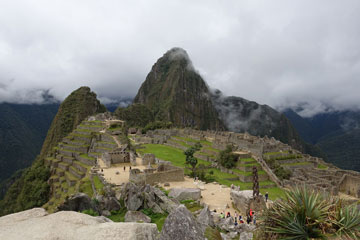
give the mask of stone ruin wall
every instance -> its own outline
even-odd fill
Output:
[[[343,192],[347,194],[355,197],[360,198],[360,177],[350,176],[352,175],[344,174],[339,183],[339,191]]]
[[[148,184],[153,185],[157,183],[171,182],[178,181],[184,181],[184,169],[170,165],[171,164],[163,164],[158,166],[158,171],[146,171],[146,170],[143,172],[138,169],[132,169],[130,173],[129,180],[132,182],[139,184]],[[163,169],[160,168],[163,167]]]

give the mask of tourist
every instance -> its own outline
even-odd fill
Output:
[[[230,212],[227,212],[227,217],[226,215],[227,218],[231,217],[231,216]]]
[[[242,220],[242,216],[239,216],[239,223],[242,223],[240,224],[244,223],[243,218]]]
[[[251,208],[249,213],[251,218],[252,218],[253,214],[253,210]]]
[[[124,171],[126,171],[126,166],[124,166]]]
[[[236,221],[238,216],[237,211],[235,211],[234,218],[235,216],[235,221]]]
[[[250,225],[251,219],[251,217],[249,213],[247,215],[247,221],[246,219],[248,225],[249,223]]]
[[[265,195],[266,202],[267,202],[269,195],[267,191]]]
[[[253,217],[253,224],[256,225],[256,217],[254,212]]]
[[[103,169],[101,169],[101,172],[103,172]]]
[[[234,226],[235,224],[235,228],[238,224],[238,223],[236,219],[235,218]]]
[[[222,220],[224,217],[224,216],[223,212],[221,212],[220,217]]]

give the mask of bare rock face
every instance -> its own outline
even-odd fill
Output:
[[[145,223],[120,223],[108,222],[103,219],[98,217],[94,217],[76,212],[70,211],[64,211],[53,214],[47,214],[44,209],[35,208],[30,210],[9,215],[0,218],[0,239],[5,240],[21,239],[32,240],[95,240],[99,239],[116,240],[120,239],[125,240],[155,240],[159,233],[155,224]]]
[[[87,194],[83,193],[77,193],[75,194],[69,198],[61,205],[57,208],[61,211],[73,211],[80,212],[85,210],[92,209],[96,211],[96,207],[94,205],[91,201],[91,199]]]
[[[132,211],[136,211],[142,208],[150,208],[156,213],[162,213],[167,212],[169,213],[175,209],[178,205],[167,197],[164,192],[157,188],[149,185],[141,186],[137,185],[133,183],[129,182],[124,187],[121,195],[124,197],[124,201],[127,209]]]
[[[203,231],[200,224],[196,220],[187,208],[183,205],[179,205],[174,211],[169,214],[164,223],[160,237],[160,240],[204,240]]]
[[[251,190],[246,190],[240,191],[232,190],[230,194],[234,204],[238,210],[239,209],[241,212],[245,213],[250,209],[251,209],[257,212],[266,209],[266,204],[264,199],[262,195],[261,195],[256,199],[253,198],[253,191]]]
[[[152,219],[143,213],[138,211],[128,211],[125,216],[125,222],[137,222],[150,223]]]
[[[213,227],[215,227],[214,221],[210,211],[208,207],[208,205],[206,205],[201,211],[197,218],[197,220],[202,226],[202,227],[204,231],[208,226]]]
[[[200,200],[201,196],[201,190],[197,188],[172,188],[169,193],[169,197],[172,197],[180,201],[187,200],[192,200],[197,201],[195,200]]]

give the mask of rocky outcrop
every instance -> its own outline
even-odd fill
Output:
[[[255,211],[261,211],[266,209],[266,204],[264,199],[262,195],[255,199],[253,197],[253,191],[251,190],[246,190],[240,191],[232,190],[230,194],[234,204],[236,208],[240,210],[243,213],[247,213],[248,210],[251,209]]]
[[[205,206],[201,211],[197,218],[197,221],[201,224],[204,231],[208,226],[212,227],[215,227],[214,221],[210,211],[207,204]]]
[[[5,216],[0,218],[0,239],[5,240],[21,239],[32,240],[47,240],[51,239],[62,240],[96,240],[100,239],[115,240],[121,239],[124,240],[156,240],[158,233],[156,224],[146,223],[120,223],[108,222],[101,218],[70,211],[63,211],[48,215],[44,209],[35,208],[27,211]]]
[[[128,211],[125,216],[125,222],[137,222],[150,223],[152,219],[143,213],[138,211]]]
[[[172,211],[176,208],[178,204],[167,197],[164,192],[157,188],[149,185],[142,186],[129,182],[124,187],[121,195],[124,199],[125,205],[129,211],[136,211],[140,209],[146,208],[150,208],[156,213],[162,213],[166,212],[170,213]]]
[[[193,200],[195,201],[200,200],[201,196],[201,190],[197,188],[172,188],[169,193],[169,197],[172,197],[178,200],[178,201],[189,200]]]
[[[92,204],[91,198],[86,194],[84,193],[76,193],[65,201],[65,202],[58,207],[58,210],[63,211],[72,211],[81,212],[85,210],[92,209],[96,211],[97,211],[97,209],[93,202]]]
[[[179,205],[166,219],[164,224],[162,230],[160,237],[160,240],[204,240],[203,233],[201,226],[195,219],[188,209],[183,205]]]

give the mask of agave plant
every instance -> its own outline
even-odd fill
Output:
[[[337,235],[343,239],[360,239],[360,212],[355,205],[352,205],[343,207],[340,206],[337,211],[336,218],[333,222],[337,231],[336,234]]]
[[[331,205],[328,200],[324,198],[324,196],[317,192],[309,190],[305,187],[298,187],[286,193],[285,199],[274,203],[273,207],[268,210],[266,217],[266,231],[269,235],[277,235],[278,238],[286,240],[326,239],[325,234],[324,236],[326,226],[332,225],[328,216],[328,212]]]

